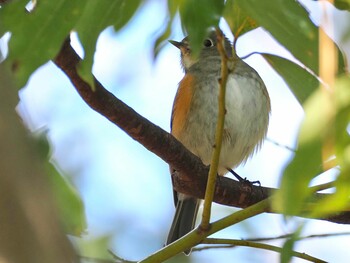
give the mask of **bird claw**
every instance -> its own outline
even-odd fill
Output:
[[[239,175],[233,170],[228,168],[227,170],[241,183],[243,184],[256,185],[261,186],[261,184],[259,180],[255,181],[249,181],[246,177],[244,178]]]

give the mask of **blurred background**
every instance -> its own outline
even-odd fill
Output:
[[[52,161],[75,186],[84,201],[88,226],[85,234],[81,238],[71,237],[82,256],[93,258],[109,258],[108,249],[120,257],[129,260],[139,260],[163,247],[174,213],[172,187],[167,164],[133,140],[102,116],[90,109],[79,96],[65,75],[52,63],[48,63],[35,71],[26,87],[19,92],[20,101],[17,110],[31,132],[46,131],[52,144]],[[94,75],[111,92],[142,115],[165,130],[169,132],[171,110],[178,83],[184,75],[180,66],[179,51],[168,43],[154,60],[153,47],[161,28],[165,26],[167,7],[165,1],[147,0],[129,23],[117,33],[108,28],[100,35],[94,61]],[[277,187],[284,167],[293,155],[292,149],[296,147],[296,136],[303,117],[303,110],[284,82],[259,55],[255,54],[244,60],[259,72],[267,87],[272,103],[272,112],[267,139],[261,151],[243,166],[237,168],[236,172],[252,181],[259,180],[263,186]],[[238,224],[216,234],[221,237],[232,238],[254,238],[278,236],[292,232],[303,219],[297,218],[286,221],[279,215],[264,214]],[[181,255],[167,262],[225,262],[233,260],[237,262],[277,262],[280,256],[276,253],[241,247],[226,249],[210,249],[192,253],[189,257]],[[330,262],[347,262],[350,255],[348,248],[349,236],[308,239],[298,243],[295,249]],[[279,55],[293,60],[292,56],[262,29],[256,29],[239,38],[237,45],[237,54],[242,57],[254,52],[265,52]],[[335,19],[326,30],[347,54],[348,59],[350,52],[350,37],[345,38],[343,28],[350,23],[349,13],[339,11],[327,5],[328,14]],[[317,220],[309,220],[302,235],[350,232],[350,226],[344,226]],[[310,10],[311,19],[318,25],[320,20],[320,6],[317,1],[299,1]],[[231,213],[237,209],[214,204],[212,221]],[[178,17],[174,24],[171,39],[179,41],[184,37]],[[333,178],[334,170],[319,177],[316,183],[325,182]],[[78,53],[83,55],[77,36],[73,34],[73,44]],[[232,36],[223,20],[221,26],[232,42]],[[270,242],[275,245],[282,245],[283,241]],[[336,32],[331,33],[335,24]],[[303,262],[294,258],[293,262]]]

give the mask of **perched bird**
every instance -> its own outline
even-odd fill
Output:
[[[192,55],[187,36],[181,42],[171,41],[169,42],[181,50],[181,64],[184,70],[185,74],[179,84],[172,111],[171,122],[171,133],[176,138],[188,149],[200,158],[205,165],[209,165],[211,161],[218,115],[219,78],[221,77],[221,57],[217,48],[217,36],[215,31],[210,31],[208,35],[204,40],[199,56],[195,59]],[[270,110],[270,99],[266,88],[259,74],[251,67],[239,58],[232,50],[232,46],[228,39],[224,36],[224,47],[228,56],[233,62],[233,72],[229,72],[226,87],[226,100],[225,105],[226,111],[221,152],[219,161],[218,174],[223,175],[232,169],[245,162],[261,145],[266,135],[268,126]],[[190,232],[194,227],[200,201],[196,198],[180,193],[174,192],[176,211],[166,243],[169,244]],[[185,251],[186,255],[191,251]],[[170,167],[171,172],[175,171]]]

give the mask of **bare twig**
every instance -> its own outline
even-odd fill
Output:
[[[207,238],[201,243],[206,244],[217,244],[221,245],[226,244],[230,244],[234,246],[243,246],[261,249],[268,250],[280,253],[282,252],[283,248],[267,244],[250,241],[241,240],[229,239],[225,239]],[[311,262],[320,263],[326,263],[326,261],[313,257],[304,253],[296,252],[297,251],[292,251],[292,256],[300,258]]]
[[[296,151],[297,150],[293,148],[286,145],[280,143],[270,138],[266,138],[266,140],[273,144],[274,144],[279,147],[282,148],[283,148],[290,151],[291,152],[295,153]]]
[[[341,233],[334,233],[316,234],[299,237],[297,241],[300,241],[308,239],[319,238],[337,237],[340,236],[350,236],[350,232],[345,232]],[[261,242],[272,241],[291,238],[293,234],[287,234],[283,235],[271,237],[253,238],[244,239],[240,239],[243,241],[254,242]],[[202,246],[193,248],[191,252],[196,252],[204,250],[212,249],[225,248],[231,248],[239,246],[236,243],[235,245],[229,244],[223,244],[225,245],[206,246]]]
[[[113,257],[114,258],[116,259],[115,263],[136,263],[136,261],[132,261],[126,260],[122,258],[117,255],[112,251],[109,249],[108,250],[108,251]]]
[[[342,233],[334,233],[318,234],[303,236],[298,237],[298,240],[303,240],[315,238],[323,238],[330,237],[343,236],[350,235],[350,232],[344,232]],[[253,238],[249,239],[243,239],[246,241],[262,242],[263,241],[271,241],[275,240],[284,239],[292,237],[292,234],[284,234],[286,235],[282,235],[274,237]]]

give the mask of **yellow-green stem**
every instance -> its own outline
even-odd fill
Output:
[[[237,223],[254,216],[262,213],[268,210],[270,203],[270,199],[266,199],[251,206],[245,209],[236,212],[230,215],[211,224],[210,228],[207,232],[203,231],[199,231],[198,228],[192,231],[188,234],[180,239],[156,252],[140,262],[145,263],[162,262],[172,257],[181,252],[198,244],[206,237],[223,229],[229,226]]]
[[[215,136],[215,143],[210,167],[204,200],[204,204],[201,223],[199,227],[203,230],[207,230],[209,226],[210,220],[211,211],[211,207],[214,195],[215,187],[216,180],[221,148],[222,142],[222,138],[224,126],[225,114],[226,109],[225,108],[226,86],[227,79],[228,73],[227,60],[228,60],[224,46],[223,41],[223,35],[221,31],[217,28],[217,47],[221,57],[221,77],[219,83],[220,88],[219,90],[218,117]]]

